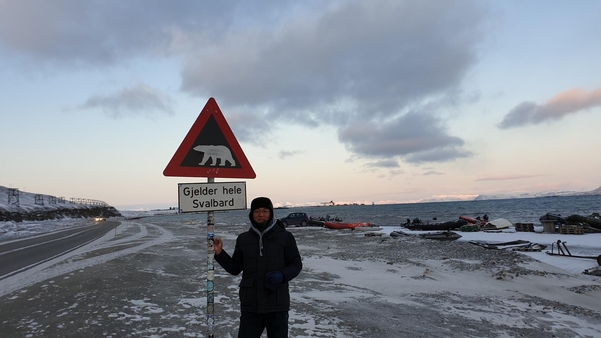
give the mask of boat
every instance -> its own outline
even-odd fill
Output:
[[[601,215],[598,214],[600,213],[592,213],[591,215],[587,217],[587,223],[592,227],[601,230]]]
[[[360,227],[368,227],[372,224],[368,222],[357,222],[353,223],[339,222],[329,222],[328,221],[324,222],[324,227],[331,229],[354,229]]]
[[[459,215],[459,218],[464,220],[471,224],[474,224],[478,222],[478,220],[474,218],[473,218],[465,215],[461,215],[460,217]]]
[[[583,216],[576,214],[571,215],[566,218],[566,224],[571,225],[575,225],[582,226],[588,229],[584,229],[589,231],[587,232],[598,232],[598,230],[601,230],[601,216],[597,213],[593,213],[588,216]]]
[[[563,217],[559,214],[547,213],[539,218],[539,219],[541,222],[541,223],[545,221],[555,221],[555,223],[566,224],[567,222],[566,218]]]
[[[475,218],[470,217],[466,215],[462,215],[458,218],[464,220],[471,224],[484,225],[488,223],[488,220],[489,218],[487,214],[483,215],[482,219],[478,216]]]
[[[447,241],[451,241],[456,240],[462,237],[461,235],[451,231],[444,231],[427,233],[419,234],[412,234],[406,233],[402,231],[393,231],[388,235],[391,237],[402,237],[406,236],[413,237],[418,237],[426,239],[438,240]]]
[[[509,228],[513,224],[507,220],[502,218],[497,218],[499,219],[492,220],[487,223],[483,226],[482,225],[482,230],[497,230]]]
[[[391,237],[395,237],[408,236],[412,236],[401,231],[393,231],[388,235]]]
[[[460,227],[459,230],[463,232],[476,232],[480,231],[480,227],[476,224],[471,224],[467,223],[469,224]]]
[[[447,230],[451,230],[459,228],[464,225],[468,224],[467,220],[460,219],[456,221],[451,221],[440,223],[424,223],[420,221],[420,220],[416,218],[412,222],[408,222],[402,225],[404,227],[411,230],[421,230],[430,231]]]
[[[446,231],[442,232],[430,233],[425,234],[421,234],[420,237],[427,239],[449,241],[456,240],[462,237],[462,236],[454,232],[450,231]]]

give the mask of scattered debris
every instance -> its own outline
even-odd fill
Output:
[[[552,244],[551,248],[551,252],[547,251],[546,253],[549,255],[561,256],[568,257],[580,258],[591,259],[596,259],[599,266],[600,264],[601,266],[601,255],[595,256],[588,256],[572,255],[565,243],[567,242],[562,242],[561,240],[557,240],[557,242]],[[554,251],[555,245],[556,243],[557,251],[556,254]]]
[[[521,251],[540,252],[547,247],[538,243],[533,243],[529,241],[521,240],[514,240],[516,241],[502,242],[497,242],[475,241],[469,241],[469,243],[477,245],[486,248],[486,249],[503,250]]]
[[[374,236],[383,236],[383,233],[367,232],[369,233],[365,233],[365,236],[369,237]]]
[[[601,269],[597,268],[593,268],[595,269],[588,269],[584,270],[583,274],[591,275],[596,276],[597,276],[601,277]]]

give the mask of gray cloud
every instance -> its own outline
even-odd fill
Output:
[[[70,65],[73,61],[85,64],[112,64],[125,57],[133,57],[146,54],[164,55],[174,51],[184,36],[192,34],[203,34],[219,40],[231,25],[244,26],[244,17],[261,13],[266,16],[273,15],[279,7],[271,8],[275,1],[264,1],[259,4],[248,4],[243,1],[231,1],[203,2],[188,0],[169,2],[156,0],[103,1],[97,0],[81,1],[77,0],[35,1],[0,1],[0,47],[31,58],[37,61],[51,61]],[[281,1],[282,6],[288,2]]]
[[[254,114],[250,114],[243,108],[236,108],[232,109],[228,106],[226,110],[222,108],[222,111],[238,141],[243,142],[250,143],[256,146],[262,147],[266,147],[266,144],[275,143],[275,141],[270,131],[276,128],[274,121],[268,117],[266,112],[255,111]]]
[[[374,162],[366,163],[365,166],[369,168],[398,168],[400,167],[398,161],[394,160],[381,160]]]
[[[412,163],[417,163],[415,164],[430,162],[443,162],[452,161],[461,158],[465,158],[472,157],[473,153],[469,151],[462,149],[457,146],[449,145],[445,145],[445,146],[437,148],[424,151],[418,152],[413,153],[406,157],[406,161]]]
[[[512,180],[521,179],[545,176],[543,175],[490,175],[492,176],[480,177],[482,178],[477,178],[476,181],[499,181]]]
[[[287,158],[292,157],[296,155],[304,153],[304,151],[297,151],[299,150],[293,151],[289,151],[283,150],[279,152],[279,158],[283,160]]]
[[[537,124],[559,120],[568,115],[577,113],[580,111],[592,108],[597,106],[601,106],[601,87],[590,92],[577,88],[573,88],[558,94],[546,103],[541,106],[533,102],[522,102],[512,109],[504,118],[498,126],[501,129],[506,129],[528,125]]]
[[[462,149],[463,142],[440,129],[426,137],[414,132],[423,128],[418,119],[406,119],[409,124],[406,136],[400,136],[392,129],[383,137],[360,131],[366,121],[372,130],[387,129],[390,120],[402,119],[403,112],[412,109],[416,110],[444,97],[449,105],[457,104],[461,81],[469,68],[476,62],[476,47],[481,40],[479,26],[484,15],[482,9],[470,2],[458,3],[447,2],[432,4],[424,2],[382,1],[359,2],[343,1],[305,17],[297,17],[282,24],[278,31],[231,31],[221,44],[200,50],[187,60],[182,71],[182,90],[193,95],[218,97],[233,105],[247,105],[259,111],[267,111],[271,121],[283,120],[303,124],[310,127],[321,124],[330,124],[340,127],[339,139],[355,154],[373,158],[402,155],[413,162],[450,160],[470,154]],[[433,125],[440,125],[433,113],[428,117]],[[411,152],[423,152],[410,157]],[[473,94],[467,99],[475,100]]]
[[[225,99],[234,104],[248,104],[273,107],[282,114],[289,114],[299,110],[310,110],[316,116],[315,108],[319,108],[320,119],[331,110],[343,109],[359,115],[388,114],[397,112],[400,107],[457,86],[466,71],[475,60],[475,45],[480,39],[477,28],[480,18],[477,9],[445,2],[433,4],[403,1],[375,1],[365,2],[343,1],[340,5],[287,22],[277,31],[233,31],[218,45],[200,49],[189,58],[182,72],[184,91],[204,96],[208,94]]]
[[[347,147],[352,152],[368,158],[387,158],[398,157],[412,163],[431,162],[442,162],[451,160],[458,157],[465,157],[471,155],[466,151],[460,149],[464,144],[462,139],[449,135],[439,119],[430,114],[423,112],[411,112],[384,123],[364,122],[357,122],[341,129],[339,133],[339,138]]]
[[[85,102],[77,107],[81,109],[88,109],[99,108],[104,112],[109,115],[116,118],[122,117],[126,115],[152,115],[156,113],[162,113],[173,114],[173,110],[171,107],[171,99],[162,94],[156,89],[143,85],[138,85],[134,87],[125,89],[113,95],[105,96],[95,96],[88,98]]]
[[[240,1],[214,2],[180,1],[174,2],[134,0],[124,2],[59,0],[50,2],[8,1],[0,2],[0,52],[12,52],[37,61],[57,63],[70,67],[74,64],[97,66],[113,65],[125,61],[162,57],[181,61],[181,91],[204,98],[211,96],[228,106],[228,121],[240,140],[262,145],[270,141],[271,129],[294,123],[312,127],[326,125],[335,126],[339,131],[339,139],[354,155],[374,159],[385,167],[398,159],[416,163],[449,160],[470,155],[460,138],[448,134],[438,113],[462,100],[474,101],[477,95],[461,97],[461,84],[466,74],[477,61],[477,49],[485,34],[486,9],[479,1],[427,2],[392,0],[355,1],[263,1],[259,3]],[[94,96],[81,107],[100,107],[114,116],[122,115],[126,107],[140,113],[146,108],[169,112],[169,104],[158,96],[144,107],[124,92],[113,96]],[[362,125],[385,135],[375,135],[361,131]],[[390,125],[400,128],[404,133],[400,136]],[[416,111],[425,111],[421,120]]]
[[[424,176],[437,175],[444,175],[442,174],[444,173],[433,170],[429,170],[423,173]]]

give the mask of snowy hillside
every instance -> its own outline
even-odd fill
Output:
[[[20,190],[0,186],[0,221],[12,221],[35,220],[55,219],[68,217],[73,218],[82,218],[100,216],[108,217],[117,216],[121,214],[113,207],[101,201],[79,198],[67,198],[19,191]]]
[[[526,193],[504,194],[485,194],[477,196],[474,200],[483,200],[506,199],[531,198],[540,197],[565,196],[570,196],[593,195],[601,195],[601,187],[594,190],[585,192],[565,191],[556,191],[533,193]]]

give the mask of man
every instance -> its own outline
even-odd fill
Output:
[[[232,257],[223,248],[223,242],[219,237],[214,240],[215,260],[230,274],[237,275],[242,271],[242,279],[239,285],[239,292],[241,307],[241,314],[238,338],[259,338],[266,328],[268,338],[281,338],[288,337],[288,313],[290,306],[289,281],[298,276],[302,268],[302,262],[294,236],[284,228],[282,223],[274,218],[273,207],[271,200],[265,197],[258,197],[251,202],[249,218],[251,222],[251,228],[238,236]]]

